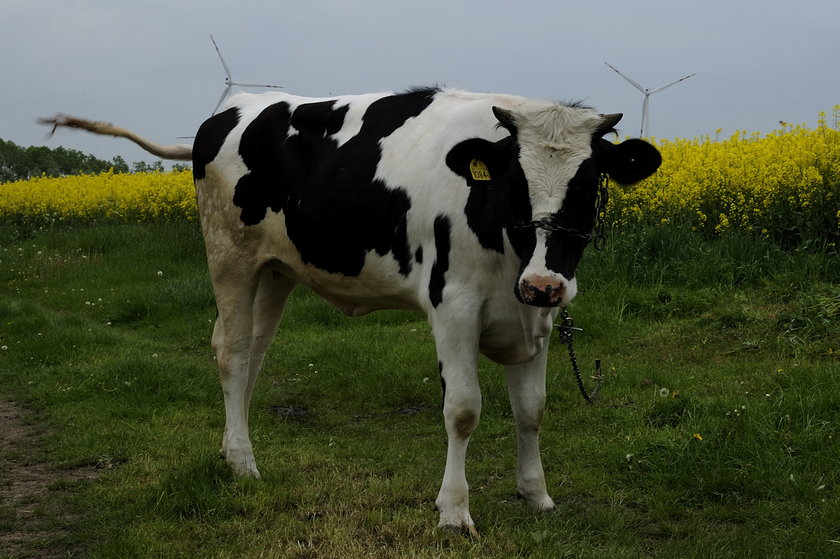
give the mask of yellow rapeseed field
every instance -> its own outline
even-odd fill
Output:
[[[733,228],[742,228],[765,236],[787,240],[836,239],[840,234],[840,133],[838,129],[839,105],[834,107],[831,124],[826,122],[827,114],[820,113],[817,129],[782,124],[781,128],[765,136],[738,132],[728,139],[718,141],[705,137],[692,140],[653,140],[662,153],[663,163],[659,171],[647,180],[628,188],[611,188],[610,218],[614,225],[677,223],[699,230],[721,233]]]
[[[829,123],[825,113],[821,113],[816,129],[784,124],[777,130],[766,135],[739,132],[724,140],[705,137],[688,140],[652,140],[662,152],[663,166],[651,178],[631,187],[612,185],[608,217],[613,226],[674,224],[714,234],[722,233],[735,228],[745,229],[767,237],[799,241],[811,239],[838,240],[840,236],[840,109],[839,105],[834,107]],[[197,218],[197,211],[191,173],[186,170],[165,173],[116,174],[112,173],[54,178],[37,178],[0,185],[0,220],[41,224],[98,220],[142,221]]]
[[[84,175],[55,178],[40,177],[0,185],[0,219],[20,222],[53,223],[102,220],[139,222],[151,220],[184,219],[192,220],[198,217],[191,171],[181,171],[126,174],[109,172],[96,175]]]

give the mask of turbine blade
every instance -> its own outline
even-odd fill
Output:
[[[232,85],[228,85],[223,92],[216,106],[211,114],[211,116],[215,114],[217,114],[216,113],[223,102],[229,94],[230,90],[232,89]]]
[[[649,92],[653,94],[661,91],[676,84],[686,80],[697,74],[692,74],[687,76],[686,76],[668,84],[654,89]]]
[[[632,79],[627,76],[616,68],[611,65],[605,61],[604,63],[613,70],[626,80],[637,89],[642,93],[646,93],[645,89],[638,83]]]
[[[231,85],[234,85],[242,87],[248,87],[269,88],[283,88],[283,86],[273,85],[257,84],[247,83],[231,82]]]
[[[645,132],[649,132],[649,108],[650,94],[646,95],[643,103],[642,112],[642,122],[641,126],[640,137],[645,137]]]
[[[212,35],[210,35],[211,40],[220,59],[222,65],[226,73],[228,79],[228,83],[231,83],[232,81],[231,71],[230,70],[221,54],[220,50]]]

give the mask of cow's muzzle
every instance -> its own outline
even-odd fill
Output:
[[[564,301],[569,291],[567,282],[562,278],[538,276],[528,276],[520,279],[518,286],[518,294],[522,303],[533,306],[544,307],[555,307],[569,301]]]

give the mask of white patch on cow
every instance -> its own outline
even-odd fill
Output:
[[[232,133],[236,136],[237,142],[242,133],[234,134],[238,128],[244,129],[249,124],[267,107],[275,103],[286,100],[289,96],[283,93],[268,93],[260,95],[245,93],[240,93],[233,96],[223,105],[222,109],[233,107],[237,108],[240,116],[239,123]]]
[[[548,269],[547,264],[547,254],[548,232],[542,229],[536,229],[536,245],[532,256],[528,264],[523,271],[521,278],[537,278],[563,288],[563,292],[561,304],[567,304],[574,298],[577,292],[577,287],[576,278],[568,279],[561,274],[555,272]]]
[[[546,231],[541,229],[536,229],[536,242],[533,254],[529,262],[523,271],[522,277],[535,276],[543,277],[551,275],[558,275],[548,269],[546,264],[547,256],[547,245],[548,235]]]
[[[592,134],[603,119],[596,111],[554,104],[526,103],[512,111],[516,117],[517,135],[520,147],[519,160],[529,184],[533,219],[543,219],[560,210],[569,184],[583,161],[590,157]]]
[[[336,142],[339,148],[358,134],[362,127],[364,115],[371,103],[381,98],[392,94],[390,93],[375,93],[355,96],[346,96],[338,98],[333,108],[335,110],[347,106],[348,110],[345,116],[342,128],[330,137]]]
[[[455,90],[444,90],[436,95],[434,100],[419,116],[410,118],[389,136],[380,140],[381,157],[374,177],[389,186],[405,188],[408,192],[412,202],[411,214],[422,226],[433,221],[436,215],[453,213],[451,208],[463,208],[469,195],[462,178],[456,176],[445,164],[446,155],[455,145],[464,140],[476,137],[498,140],[509,134],[504,130],[500,130],[492,114],[492,107],[495,102],[510,101],[510,97],[469,94]],[[458,211],[456,217],[462,216],[464,212]],[[475,236],[464,232],[469,238]]]

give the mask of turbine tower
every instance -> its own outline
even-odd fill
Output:
[[[641,85],[605,61],[606,65],[627,81],[644,95],[644,99],[642,109],[642,113],[640,137],[645,137],[645,132],[649,130],[649,112],[650,96],[687,79],[697,74],[692,74],[679,79],[666,85],[651,89],[642,87]]]
[[[234,86],[247,87],[270,88],[281,88],[283,86],[234,82],[231,75],[231,72],[222,55],[219,48],[212,35],[209,35],[219,57],[226,74],[225,83],[227,85],[211,115],[215,113],[229,94]]]

